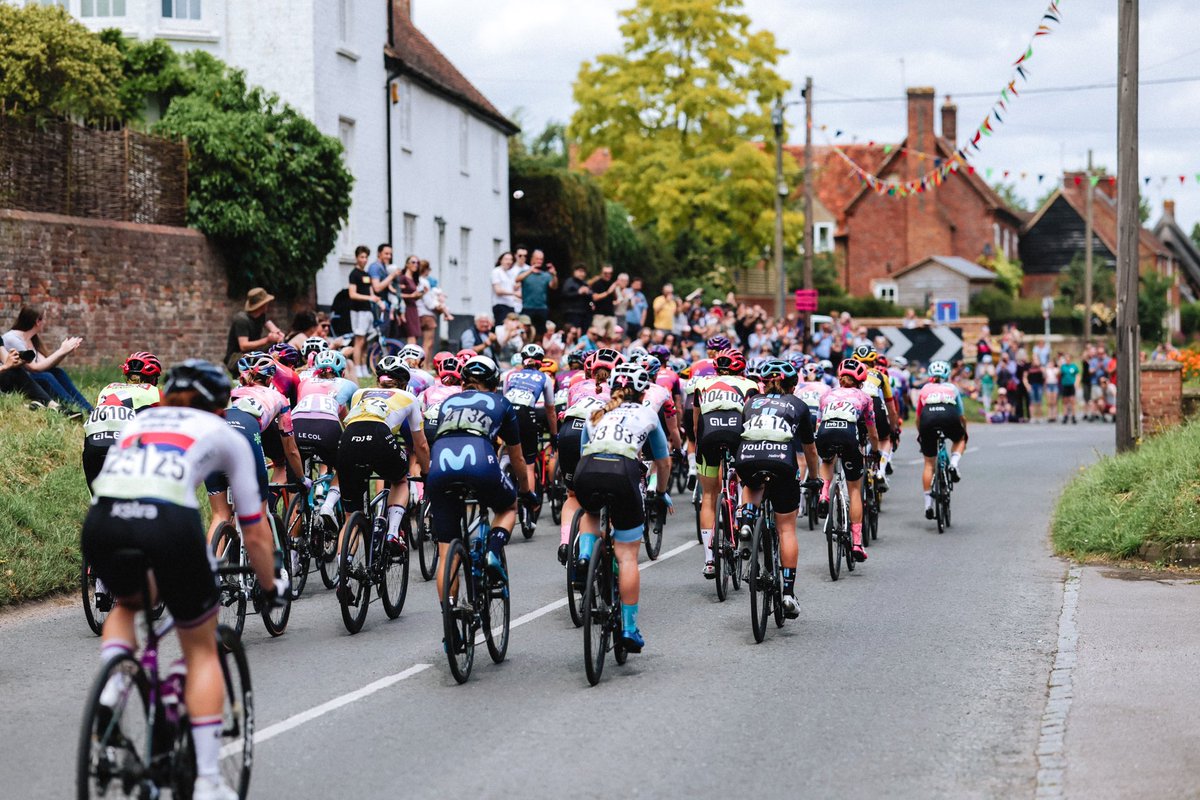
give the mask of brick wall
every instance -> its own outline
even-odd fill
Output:
[[[1143,429],[1146,434],[1153,434],[1181,424],[1183,418],[1182,409],[1182,364],[1174,361],[1145,362],[1141,366],[1141,402],[1143,422]]]
[[[21,304],[41,306],[48,317],[43,338],[48,349],[56,348],[65,336],[82,336],[85,342],[64,364],[108,365],[121,360],[134,350],[152,350],[167,364],[189,357],[222,358],[231,317],[242,305],[243,299],[229,299],[224,269],[217,251],[200,232],[183,228],[108,221],[0,209],[0,330],[9,330]],[[286,307],[277,303],[270,316],[283,329],[291,320]]]

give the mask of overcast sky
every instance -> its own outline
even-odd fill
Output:
[[[756,28],[768,28],[788,53],[779,65],[797,100],[806,74],[814,78],[814,124],[845,131],[841,140],[897,142],[904,136],[904,102],[841,104],[832,101],[851,98],[902,97],[904,86],[933,86],[939,95],[957,95],[960,140],[975,130],[995,99],[961,97],[964,92],[1000,92],[1049,0],[746,0],[745,7]],[[539,132],[547,120],[568,120],[573,110],[571,85],[582,61],[620,48],[618,9],[629,7],[633,0],[414,0],[414,22],[503,113],[523,108],[525,129]],[[1177,219],[1189,230],[1200,214],[1200,81],[1146,86],[1146,81],[1200,76],[1200,11],[1193,0],[1141,0],[1141,66],[1140,175],[1153,177],[1143,189],[1155,209],[1151,222],[1157,221],[1165,197],[1177,200]],[[972,160],[978,169],[992,168],[994,181],[1007,169],[1019,192],[1031,202],[1043,195],[1063,168],[1081,168],[1091,147],[1097,164],[1116,170],[1116,89],[1023,95],[1011,107],[1004,124]],[[1117,58],[1117,0],[1059,0],[1064,20],[1050,34],[1036,40],[1027,88],[1051,88],[1115,82]],[[789,112],[793,140],[802,141],[802,110]],[[1036,174],[1048,176],[1039,186]]]

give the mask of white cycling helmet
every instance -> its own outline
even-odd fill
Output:
[[[426,355],[424,350],[421,346],[414,344],[406,344],[398,354],[400,359],[410,366],[414,366],[414,364],[410,364],[411,361],[416,361],[415,366],[420,366],[424,362]]]
[[[621,388],[629,388],[641,395],[652,385],[648,372],[640,364],[632,363],[624,363],[617,366],[613,371],[609,379],[609,384],[612,389]]]

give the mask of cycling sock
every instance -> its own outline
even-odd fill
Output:
[[[570,535],[571,521],[566,518],[564,514],[560,528],[560,544],[569,544]]]
[[[581,533],[578,539],[579,547],[579,556],[580,560],[589,560],[591,557],[598,539],[598,535],[590,533]]]
[[[340,498],[340,490],[336,487],[330,487],[323,502],[321,509],[321,513],[328,513],[332,514]]]
[[[222,717],[218,716],[194,718],[191,724],[194,745],[197,775],[201,777],[216,781],[220,781],[219,762],[221,745]]]
[[[931,492],[924,492],[924,506],[926,510],[932,508],[933,502]]]
[[[822,480],[822,486],[819,499],[824,502],[828,502],[831,488],[831,481]]]
[[[853,546],[861,547],[863,542],[862,523],[852,523],[851,527],[852,541]]]
[[[121,654],[132,653],[133,649],[131,644],[123,640],[112,639],[102,644],[100,655],[101,662],[106,664],[109,659]]]
[[[398,505],[390,505],[386,507],[387,529],[387,536],[391,538],[398,537],[406,507]]]
[[[795,569],[784,567],[786,568],[782,568],[783,588],[783,592],[786,594],[794,594],[795,574]]]
[[[950,455],[950,464],[951,468],[957,469],[961,455],[960,453],[955,452]]]
[[[635,603],[633,604],[622,604],[622,612],[623,630],[627,632],[632,632],[637,630],[637,620],[639,604]]]
[[[694,472],[696,468],[696,454],[693,452],[688,452],[687,455],[689,470]]]
[[[702,543],[704,551],[705,563],[713,561],[712,548],[713,529],[701,529],[701,535]]]

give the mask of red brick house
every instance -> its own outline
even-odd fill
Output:
[[[851,294],[896,299],[897,285],[892,275],[932,256],[957,256],[973,262],[1000,251],[1017,258],[1022,215],[1009,207],[980,175],[965,167],[949,174],[939,188],[902,199],[878,195],[856,178],[853,169],[829,146],[815,148],[816,194],[837,219],[834,234],[835,250],[846,290]],[[956,152],[956,108],[948,99],[941,109],[941,135],[935,130],[934,89],[922,87],[908,89],[906,136],[896,145],[878,143],[845,145],[840,148],[863,168],[886,180],[909,181],[921,178]],[[803,147],[792,146],[788,149],[803,163]]]

